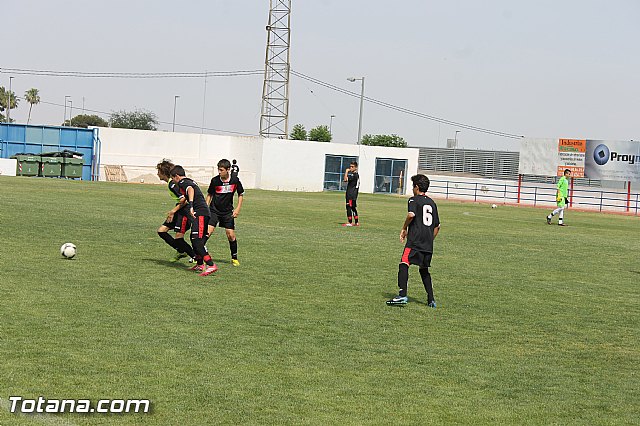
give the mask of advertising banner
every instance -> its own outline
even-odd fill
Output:
[[[640,182],[640,142],[628,141],[616,141],[586,140],[585,176],[591,179],[621,181],[633,181]]]
[[[558,148],[558,155],[557,176],[561,176],[564,174],[564,170],[569,169],[572,177],[584,177],[586,145],[586,140],[566,139],[559,139]]]

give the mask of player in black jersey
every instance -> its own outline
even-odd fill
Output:
[[[235,158],[232,160],[231,171],[231,177],[238,177],[238,176],[240,169]]]
[[[226,234],[229,244],[233,266],[239,266],[237,240],[235,233],[235,223],[234,219],[239,215],[243,201],[243,197],[244,189],[237,175],[230,174],[231,164],[227,159],[222,159],[217,164],[219,175],[212,178],[207,193],[206,202],[210,209],[211,215],[211,220],[208,229],[208,235],[211,235],[217,226],[225,228]],[[238,193],[238,206],[234,209],[233,203],[234,193]]]
[[[359,175],[357,171],[358,163],[353,161],[345,172],[344,178],[344,182],[347,182],[347,187],[345,196],[346,198],[346,210],[348,222],[341,226],[359,226],[359,222],[357,208],[357,200],[360,182]]]
[[[206,276],[217,271],[218,269],[208,252],[206,247],[207,229],[210,217],[209,209],[205,201],[205,199],[199,187],[192,179],[185,177],[185,171],[181,166],[177,165],[171,169],[170,174],[173,182],[177,184],[181,194],[186,200],[191,222],[191,240],[196,256],[197,265],[190,269],[197,271],[202,271],[199,276]],[[203,266],[206,262],[206,267]]]
[[[175,165],[169,160],[164,159],[156,165],[157,175],[159,179],[168,183],[169,193],[176,202],[175,207],[168,212],[165,222],[158,229],[158,234],[165,242],[176,250],[176,254],[174,258],[176,261],[184,257],[194,258],[195,254],[191,246],[184,240],[184,236],[190,225],[188,213],[185,209],[186,201],[181,195],[177,185],[171,180],[170,171]],[[170,229],[175,231],[175,238],[169,234]]]
[[[408,200],[408,212],[400,234],[400,239],[403,243],[406,237],[407,242],[399,266],[398,279],[399,295],[386,302],[389,305],[403,305],[408,302],[407,291],[409,264],[418,265],[423,284],[427,293],[429,307],[436,308],[436,302],[434,298],[431,277],[429,271],[433,250],[433,241],[440,230],[440,222],[437,207],[434,201],[425,194],[428,189],[430,182],[427,176],[419,174],[412,177],[414,196]]]

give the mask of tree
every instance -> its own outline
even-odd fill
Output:
[[[293,129],[290,135],[290,139],[295,140],[307,140],[307,132],[303,124],[297,124],[295,125],[294,125]]]
[[[390,135],[371,135],[367,134],[362,137],[361,145],[377,146],[398,147],[404,148],[407,147],[407,143],[403,138],[399,136],[394,134]]]
[[[30,105],[28,116],[27,125],[30,121],[30,117],[33,105],[37,105],[40,101],[39,93],[38,89],[34,88],[32,88],[25,92],[25,99]]]
[[[311,141],[327,142],[331,142],[332,136],[329,131],[328,126],[324,125],[319,125],[309,131],[308,139]]]
[[[109,126],[108,122],[102,118],[96,115],[81,115],[74,116],[71,120],[66,120],[63,126],[68,126],[86,128],[90,126],[105,127]]]
[[[123,110],[111,113],[109,120],[109,125],[114,128],[122,128],[146,130],[157,130],[158,121],[157,117],[153,112],[142,110],[131,111],[131,112]]]
[[[15,109],[18,105],[18,100],[15,95],[15,94],[12,90],[9,95],[9,91],[4,88],[0,86],[0,111],[5,111],[7,108],[7,102],[9,99],[10,105],[10,109]],[[2,121],[6,120],[4,114],[2,117]],[[12,122],[15,120],[11,120]]]

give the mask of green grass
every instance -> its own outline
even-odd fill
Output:
[[[0,268],[0,424],[183,424],[639,424],[639,345],[640,219],[635,217],[567,211],[565,228],[545,225],[546,210],[438,201],[442,227],[436,242],[432,271],[438,310],[428,309],[417,269],[411,268],[407,307],[388,307],[383,302],[396,294],[397,267],[403,246],[397,238],[406,210],[406,199],[364,194],[358,199],[362,228],[344,228],[343,194],[248,191],[237,229],[241,267],[232,268],[225,236],[218,230],[208,245],[221,270],[205,279],[168,260],[173,253],[155,233],[171,203],[165,187],[2,177]],[[44,416],[33,417],[8,413],[6,399],[10,394],[31,398],[150,398],[153,403],[153,414]],[[77,260],[61,259],[58,246],[69,241],[79,246]]]

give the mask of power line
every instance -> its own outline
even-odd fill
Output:
[[[0,68],[0,74],[10,74],[77,78],[105,78],[136,79],[187,78],[230,77],[263,75],[263,70],[206,71],[202,72],[95,72],[71,71],[39,70],[14,68]],[[364,98],[367,102],[406,114],[467,130],[508,138],[519,139],[525,136],[489,129],[430,115],[366,96]],[[296,71],[291,68],[290,73],[299,78],[349,96],[359,98],[360,94],[342,88]],[[249,134],[215,129],[205,129],[209,130],[247,135]],[[202,127],[185,125],[181,125],[182,127],[202,129]],[[98,111],[93,111],[104,114],[111,114]],[[158,122],[164,124],[172,123]]]
[[[371,103],[400,112],[433,121],[473,131],[509,138],[521,138],[525,136],[483,128],[442,118],[433,116],[378,100],[370,97],[365,96],[364,99]],[[353,97],[360,98],[360,94],[342,88],[312,77],[303,74],[292,69],[291,74],[295,76],[327,88]]]
[[[202,126],[198,126],[183,124],[176,123],[176,125],[181,127],[195,129],[226,133],[239,135],[246,136],[259,136],[255,134],[212,128],[203,128]],[[88,112],[95,113],[102,116],[110,116],[112,113],[102,111],[85,108],[85,111]],[[42,100],[38,103],[60,107],[64,107],[64,105],[58,103],[43,101]],[[172,122],[157,121],[158,124],[172,125]],[[27,100],[22,97],[16,96],[16,99]]]
[[[199,79],[209,77],[229,77],[259,75],[263,74],[264,70],[246,70],[224,71],[185,72],[172,72],[150,73],[128,72],[94,72],[72,71],[38,70],[13,68],[0,68],[0,73],[9,74],[62,77],[85,78],[119,78],[123,79],[146,78],[197,78]]]

